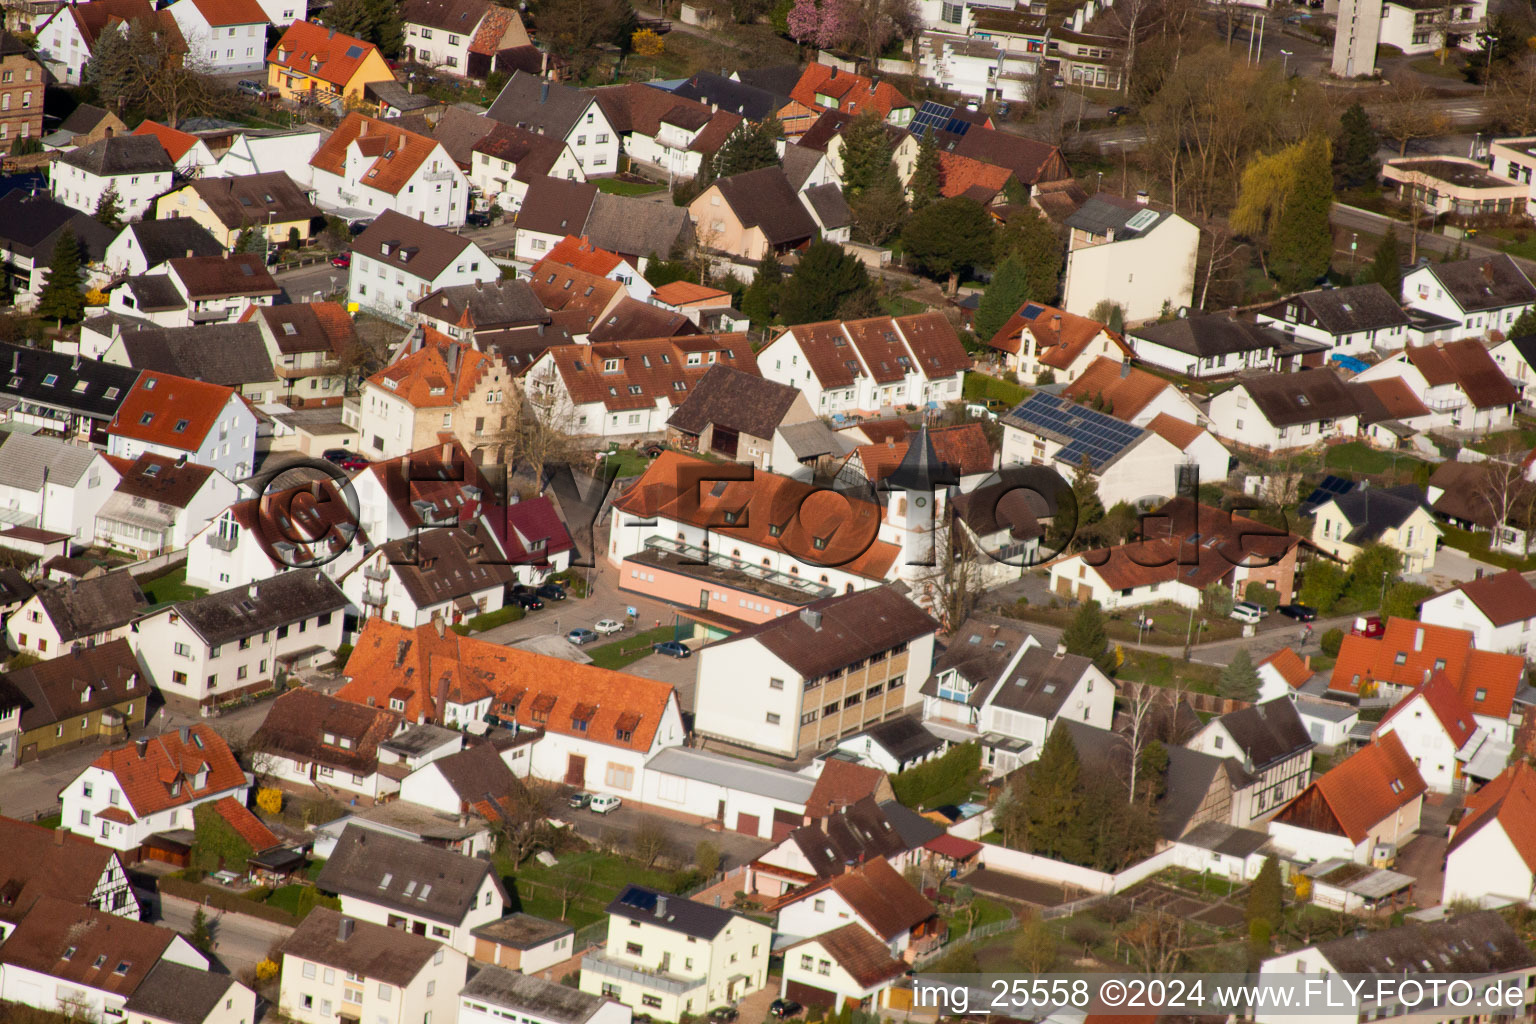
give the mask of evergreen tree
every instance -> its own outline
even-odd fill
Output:
[[[233,252],[249,254],[265,252],[266,242],[259,228],[248,226],[239,233]]]
[[[1062,633],[1061,641],[1066,647],[1068,653],[1089,658],[1098,658],[1106,649],[1108,642],[1101,610],[1098,602],[1090,600],[1080,606],[1072,621]]]
[[[212,949],[212,939],[210,927],[202,907],[199,905],[196,910],[192,922],[192,930],[188,940],[199,951],[206,953]]]
[[[57,321],[61,326],[64,321],[76,321],[81,318],[86,303],[81,290],[83,279],[79,244],[73,232],[66,228],[55,245],[46,280],[39,297],[37,313],[40,317]]]
[[[1278,860],[1269,856],[1263,864],[1250,889],[1245,910],[1245,920],[1250,926],[1261,921],[1268,926],[1271,934],[1283,924],[1283,882]]]
[[[1508,337],[1518,338],[1536,334],[1536,309],[1527,309],[1515,320],[1508,333]]]
[[[909,262],[922,272],[938,277],[948,277],[948,292],[954,294],[961,274],[973,268],[989,265],[994,257],[995,226],[991,217],[979,203],[966,197],[953,197],[930,204],[910,217],[902,229],[902,240]]]
[[[1232,657],[1229,663],[1222,671],[1217,684],[1218,694],[1227,698],[1248,701],[1256,701],[1259,691],[1260,681],[1246,647],[1239,647]]]
[[[856,236],[861,241],[881,246],[900,228],[908,212],[904,193],[892,167],[889,173],[884,175],[874,184],[848,199]]]
[[[1029,788],[1021,797],[1030,851],[1046,856],[1064,856],[1070,852],[1077,852],[1078,836],[1073,834],[1081,824],[1082,795],[1079,791],[1080,762],[1074,745],[1064,725],[1058,723],[1042,747],[1040,756],[1028,769]]]
[[[777,149],[777,141],[782,134],[782,126],[776,117],[771,116],[755,126],[745,123],[721,146],[713,161],[715,177],[727,177],[778,164],[780,159]]]
[[[886,126],[882,117],[871,107],[856,117],[842,135],[842,182],[845,193],[853,196],[876,184],[885,176],[894,172]]]
[[[766,327],[772,320],[777,310],[783,281],[782,268],[775,253],[771,251],[760,263],[752,281],[742,299],[741,310],[756,328]]]
[[[1330,148],[1326,138],[1313,136],[1302,143],[1294,165],[1292,179],[1270,234],[1269,267],[1279,283],[1286,291],[1297,291],[1311,286],[1328,271],[1332,258],[1333,240],[1329,217],[1333,201],[1333,183],[1329,157]]]
[[[1161,799],[1166,790],[1167,773],[1170,761],[1167,749],[1161,741],[1154,739],[1145,744],[1137,756],[1137,796],[1149,806],[1154,805]]]
[[[1000,260],[978,306],[974,320],[976,334],[984,343],[992,338],[1031,296],[1027,269],[1017,256],[1010,254]]]
[[[1375,157],[1379,144],[1379,138],[1368,116],[1360,103],[1355,102],[1341,116],[1336,148],[1333,157],[1333,173],[1336,189],[1356,188],[1374,182],[1379,171],[1379,163]]]
[[[1098,492],[1091,461],[1085,452],[1079,463],[1072,484],[1072,493],[1076,503],[1076,526],[1080,529],[1097,523],[1105,517],[1105,508]]]
[[[108,227],[120,227],[122,223],[122,208],[118,193],[114,185],[110,185],[101,193],[92,218]]]
[[[780,317],[786,323],[792,325],[812,323],[839,317],[840,310],[861,308],[874,293],[865,265],[838,245],[818,239],[803,251],[799,265],[785,281],[780,294]]]
[[[937,147],[930,132],[922,138],[909,189],[911,197],[911,207],[915,212],[938,200],[942,193],[942,169]]]
[[[1028,274],[1030,298],[1048,303],[1056,299],[1064,263],[1065,245],[1055,226],[1035,207],[1025,206],[1011,215],[997,236],[996,257],[999,261],[1009,255],[1017,257],[1024,265]]]
[[[1398,239],[1395,228],[1390,227],[1378,245],[1374,255],[1373,261],[1366,274],[1367,279],[1380,284],[1398,301],[1401,297],[1402,267]]]

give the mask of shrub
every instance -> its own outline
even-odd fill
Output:
[[[898,800],[909,807],[921,808],[939,803],[953,795],[979,772],[981,747],[975,742],[954,746],[941,757],[923,763],[891,777],[893,791]]]
[[[274,787],[263,787],[257,793],[256,802],[258,808],[268,814],[276,815],[281,812],[283,801],[283,795],[281,790]]]
[[[1266,586],[1261,582],[1256,580],[1248,583],[1245,589],[1244,596],[1246,600],[1272,611],[1279,606],[1279,599],[1278,592]]]
[[[265,958],[256,964],[255,975],[257,980],[261,982],[269,981],[277,977],[280,972],[280,965],[269,958]]]
[[[1342,644],[1344,634],[1342,629],[1335,627],[1322,634],[1319,643],[1322,652],[1329,657],[1337,657]]]

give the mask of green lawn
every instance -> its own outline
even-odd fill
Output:
[[[297,916],[299,907],[299,897],[305,887],[297,884],[292,884],[275,888],[264,902],[269,906],[286,911]]]
[[[637,633],[624,635],[619,639],[587,650],[595,666],[610,669],[621,669],[650,654],[652,644],[675,638],[675,628],[671,626],[662,626]]]
[[[1486,454],[1508,451],[1525,452],[1536,446],[1536,424],[1524,417],[1517,417],[1518,426],[1513,429],[1489,435],[1480,439],[1471,445],[1473,449]]]
[[[651,461],[641,452],[631,448],[623,448],[612,446],[603,461],[603,465],[608,466],[618,465],[616,478],[625,478],[641,475],[649,465]]]
[[[889,316],[898,317],[915,315],[927,311],[928,307],[922,303],[898,293],[883,295],[879,301],[880,306]]]
[[[594,850],[582,852],[562,854],[554,867],[549,869],[530,857],[515,872],[499,853],[493,862],[504,878],[509,874],[514,876],[510,887],[515,887],[516,897],[522,911],[551,920],[560,920],[563,891],[572,895],[564,920],[578,928],[603,918],[605,907],[626,884],[631,882],[665,891],[674,891],[674,878],[669,872],[645,868],[636,861]]]
[[[1128,648],[1124,648],[1125,660],[1115,673],[1117,679],[1141,682],[1166,688],[1178,686],[1187,691],[1214,694],[1221,669],[1216,666],[1184,661],[1176,657]]]
[[[1014,912],[1003,903],[982,897],[976,897],[969,909],[974,912],[971,920],[967,921],[967,912],[956,911],[947,918],[949,929],[949,942],[965,936],[972,930],[1014,917]]]
[[[1409,66],[1418,73],[1459,81],[1466,81],[1466,75],[1465,70],[1457,56],[1451,55],[1442,66],[1438,57],[1428,56],[1412,61]]]
[[[1233,620],[1198,611],[1191,616],[1190,609],[1168,602],[1161,602],[1156,604],[1107,612],[1103,616],[1106,635],[1112,641],[1129,645],[1139,641],[1159,645],[1183,644],[1187,637],[1193,642],[1201,643],[1236,638],[1241,635],[1241,624]],[[1078,614],[1078,609],[1031,604],[1015,607],[1013,614],[1022,619],[1066,628]],[[1138,616],[1150,617],[1151,630],[1138,628]],[[1199,626],[1203,618],[1205,627]],[[1197,639],[1191,630],[1198,632]]]
[[[648,182],[642,183],[626,181],[614,178],[598,178],[593,180],[599,191],[617,195],[634,196],[650,194],[665,189],[663,184]]]
[[[965,375],[963,390],[963,398],[968,402],[976,402],[988,399],[999,399],[1012,407],[1032,393],[1030,389],[1003,379],[972,370]]]
[[[1427,464],[1410,455],[1379,450],[1361,442],[1349,442],[1328,447],[1324,462],[1325,468],[1357,474],[1378,474],[1390,472],[1395,468],[1398,476],[1411,476],[1414,470]]]
[[[207,590],[186,584],[185,580],[186,570],[184,566],[169,573],[148,581],[140,581],[140,585],[151,605],[158,605],[188,600],[207,595]]]

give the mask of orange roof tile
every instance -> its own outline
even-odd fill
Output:
[[[977,200],[984,203],[1003,189],[1013,175],[1010,169],[987,163],[980,160],[941,150],[938,154],[940,166],[942,196],[948,197],[960,196],[973,188],[978,189]]]
[[[134,130],[133,135],[152,135],[160,141],[168,156],[173,163],[179,160],[199,141],[197,137],[151,120],[145,120]]]
[[[390,194],[397,193],[438,148],[438,143],[431,138],[409,131],[394,124],[354,112],[346,117],[332,134],[317,150],[310,162],[313,167],[338,175],[345,175],[347,152],[354,144],[368,163],[357,179],[360,183]],[[445,170],[452,162],[444,152],[442,159]]]
[[[268,22],[268,18],[256,0],[190,0],[212,28],[259,24],[265,26]]]
[[[1258,663],[1258,667],[1272,666],[1289,687],[1298,688],[1307,682],[1313,674],[1309,664],[1293,650],[1287,646]]]
[[[136,817],[141,818],[222,791],[236,789],[246,784],[246,777],[224,739],[209,726],[199,724],[182,731],[172,731],[104,752],[92,762],[92,766],[110,772],[117,780]],[[202,788],[192,788],[197,776],[205,768],[208,773]]]
[[[1389,618],[1383,636],[1375,639],[1351,634],[1344,638],[1328,687],[1339,692],[1359,693],[1361,685],[1367,681],[1413,689],[1425,682],[1433,672],[1443,672],[1474,713],[1506,720],[1511,712],[1515,690],[1523,677],[1524,661],[1519,655],[1474,650],[1473,635],[1467,631],[1405,619]]]
[[[1421,704],[1427,707],[1438,721],[1455,748],[1459,750],[1476,732],[1477,725],[1453,684],[1443,672],[1435,672],[1428,681],[1417,688],[1391,708],[1372,732],[1377,733],[1412,704]]]
[[[1068,369],[1089,344],[1102,333],[1120,350],[1126,359],[1134,355],[1121,336],[1097,321],[1038,303],[1030,302],[1021,307],[988,342],[990,348],[1016,354],[1020,352],[1023,333],[1027,332],[1035,339],[1041,362],[1055,369]]]
[[[1395,732],[1378,737],[1312,783],[1276,816],[1275,821],[1313,830],[1342,834],[1355,844],[1363,842],[1375,825],[1420,797],[1427,788],[1414,763]]]
[[[655,301],[674,307],[724,299],[728,302],[730,293],[722,290],[678,279],[653,290],[652,297]]]
[[[871,502],[852,500],[810,484],[748,467],[737,467],[741,478],[719,479],[726,474],[719,465],[669,450],[655,459],[636,483],[613,504],[616,509],[645,518],[659,517],[707,528],[725,541],[737,538],[761,547],[783,551],[805,564],[824,564],[868,579],[885,580],[900,553],[898,545],[876,539],[882,516],[882,508]],[[741,525],[725,525],[725,514],[732,512]],[[706,487],[702,480],[720,481]]]
[[[416,408],[447,407],[455,406],[472,394],[484,374],[495,366],[490,356],[429,327],[423,327],[424,341],[421,349],[404,357],[368,378],[369,383],[404,399]]]
[[[818,93],[837,101],[830,105],[842,113],[858,114],[872,108],[883,118],[889,116],[892,110],[913,106],[912,101],[887,82],[873,83],[870,78],[818,63],[807,65],[790,94],[790,98],[816,111],[827,110],[829,105],[817,101]]]
[[[476,639],[430,624],[412,629],[376,618],[368,619],[344,671],[349,681],[336,693],[340,699],[387,708],[392,698],[403,700],[406,719],[442,722],[447,705],[493,698],[493,713],[522,725],[630,750],[649,751],[665,716],[676,709],[674,687],[665,683]],[[681,735],[661,739],[681,741]]]
[[[574,318],[579,314],[585,323],[568,324],[574,333],[587,333],[601,315],[608,311],[626,292],[623,285],[602,275],[553,261],[547,257],[534,265],[529,272],[529,283],[537,298],[550,312],[569,312]]]
[[[326,28],[308,21],[295,21],[284,33],[277,45],[267,56],[267,62],[319,79],[341,89],[349,85],[372,51],[378,50],[373,44]]]
[[[547,350],[546,355],[553,360],[573,404],[601,402],[611,411],[651,408],[661,399],[680,406],[689,396],[692,389],[714,365],[724,365],[754,376],[760,375],[748,339],[742,332],[595,343],[590,345],[557,345]],[[607,368],[611,362],[617,366],[612,371]]]
[[[1141,521],[1142,540],[1078,554],[1086,565],[1114,590],[1125,590],[1168,581],[1199,588],[1232,576],[1237,565],[1256,566],[1276,563],[1303,541],[1299,536],[1243,516],[1178,497]]]
[[[232,388],[168,374],[142,372],[111,422],[108,432],[124,437],[196,453],[210,431],[215,428],[223,412],[237,396]]]
[[[1203,427],[1178,418],[1168,413],[1160,413],[1145,425],[1145,429],[1157,434],[1183,452],[1206,432]]]
[[[624,261],[616,254],[592,245],[585,237],[567,235],[550,250],[544,258],[557,264],[563,264],[604,278]]]
[[[985,430],[980,423],[973,422],[955,426],[931,429],[928,435],[941,462],[952,467],[962,476],[990,472],[994,467],[995,455],[987,440]],[[894,471],[906,454],[914,435],[909,434],[903,441],[888,440],[883,443],[860,446],[857,450],[866,478],[877,483]]]
[[[1125,422],[1130,422],[1165,390],[1172,387],[1171,383],[1150,373],[1134,368],[1128,363],[1101,356],[1095,358],[1062,392],[1064,396],[1075,401],[1089,401],[1102,398],[1105,412]]]
[[[279,838],[244,805],[230,795],[213,803],[212,808],[222,818],[258,853],[281,844]]]
[[[1497,821],[1529,869],[1536,872],[1536,769],[1524,760],[1517,760],[1494,779],[1466,798],[1464,815],[1454,829],[1447,853],[1453,853],[1466,841],[1490,823]]]

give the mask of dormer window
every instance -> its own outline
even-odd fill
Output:
[[[619,366],[619,361],[616,359],[606,359],[604,363],[604,372],[614,372],[618,370]]]
[[[776,524],[770,524],[768,530],[770,537],[778,537],[782,535],[783,529],[782,525]]]
[[[823,537],[815,537],[813,540],[813,545],[816,550],[825,550],[827,546],[827,538]]]

